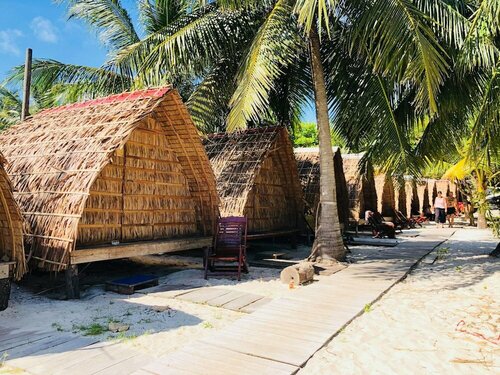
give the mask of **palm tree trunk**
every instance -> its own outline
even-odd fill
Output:
[[[337,207],[334,165],[330,131],[327,98],[325,80],[320,51],[320,43],[319,36],[313,27],[309,37],[311,65],[315,96],[315,103],[319,142],[320,168],[320,204],[318,208],[320,210],[316,227],[315,240],[312,248],[311,259],[318,261],[331,262],[337,260],[342,260],[346,257],[341,233]]]
[[[488,227],[486,217],[487,206],[486,199],[486,192],[487,186],[485,173],[480,170],[476,170],[476,182],[477,186],[476,187],[478,202],[478,209],[477,214],[478,212],[477,227],[479,229],[485,229]]]

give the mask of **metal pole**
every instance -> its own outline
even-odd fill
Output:
[[[32,59],[32,49],[28,48],[26,51],[25,67],[24,72],[23,98],[21,117],[21,121],[24,121],[29,114],[29,107],[30,89],[31,81]]]

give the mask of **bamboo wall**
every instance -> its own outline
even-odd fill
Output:
[[[153,118],[143,121],[132,133],[124,148],[116,151],[112,158],[113,162],[106,166],[92,186],[78,229],[78,245],[109,243],[114,240],[126,242],[163,239],[200,234],[202,229],[197,226],[196,206],[181,165],[168,143],[161,126]]]

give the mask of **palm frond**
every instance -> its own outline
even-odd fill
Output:
[[[121,4],[120,0],[57,0],[57,2],[67,4],[67,11],[69,19],[73,18],[82,20],[86,23],[93,29],[97,31],[100,41],[112,50],[117,50],[139,41],[139,37],[137,34],[131,19],[127,11]]]
[[[232,131],[246,127],[247,122],[252,121],[258,122],[260,118],[269,117],[269,94],[273,87],[275,82],[284,72],[287,66],[293,64],[299,51],[304,48],[304,44],[299,35],[295,20],[292,15],[292,1],[286,0],[278,0],[276,4],[263,23],[254,39],[238,75],[238,86],[230,102],[231,109],[227,122],[227,130]]]

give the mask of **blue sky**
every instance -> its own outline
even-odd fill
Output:
[[[29,47],[33,49],[33,58],[48,58],[68,63],[91,66],[100,66],[105,60],[106,50],[99,42],[94,32],[88,29],[86,25],[77,20],[67,20],[65,5],[57,5],[51,0],[0,0],[0,83],[4,79],[8,71],[14,66],[24,63],[25,50]],[[132,18],[136,19],[136,2],[132,0],[122,0],[122,4],[131,12]],[[303,121],[315,121],[313,109],[306,109]]]

